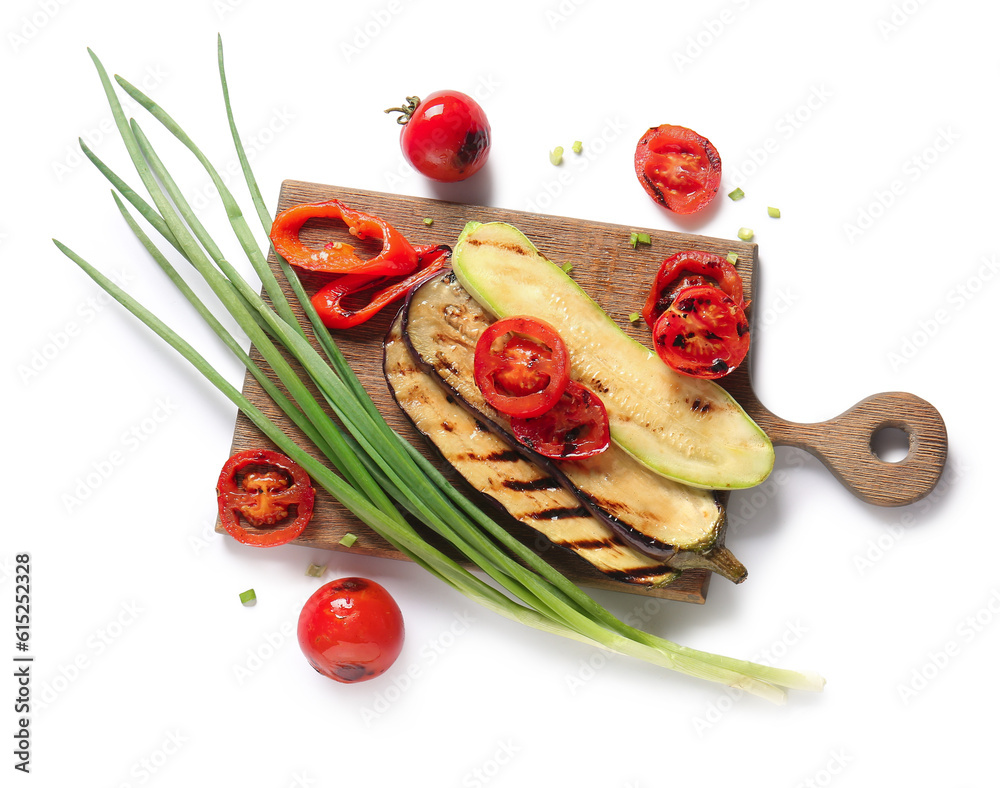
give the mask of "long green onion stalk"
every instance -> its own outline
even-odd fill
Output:
[[[305,468],[313,480],[395,548],[452,587],[495,612],[529,626],[782,702],[788,689],[819,690],[825,682],[820,677],[711,654],[683,647],[625,624],[515,538],[446,480],[436,467],[389,427],[317,316],[294,270],[279,257],[282,275],[308,320],[300,323],[256,238],[234,197],[213,166],[176,122],[145,94],[119,76],[113,82],[95,54],[90,51],[121,136],[149,201],[106,165],[81,141],[82,150],[111,183],[114,200],[127,225],[179,290],[311,445],[300,445],[220,374],[192,345],[83,258],[57,240],[55,245],[125,308],[169,344],[245,414],[276,447]],[[126,118],[116,91],[116,84],[187,148],[208,173],[220,195],[234,234],[262,284],[263,296],[224,257],[135,119]],[[228,124],[257,216],[267,238],[271,222],[235,124],[228,90],[221,39],[218,45],[219,69]],[[136,215],[191,266],[184,274],[201,276],[219,303],[206,305],[143,227]],[[407,519],[407,514],[444,539],[468,564],[481,570],[488,581],[431,545]],[[255,362],[217,316],[220,305],[258,349],[263,365]]]

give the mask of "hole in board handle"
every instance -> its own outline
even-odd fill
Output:
[[[902,428],[891,426],[887,426],[877,429],[872,435],[870,441],[870,447],[874,455],[880,460],[887,463],[897,463],[903,461],[908,456],[910,449],[910,435]]]

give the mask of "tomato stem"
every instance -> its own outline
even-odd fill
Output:
[[[396,122],[401,125],[405,125],[410,119],[420,103],[420,98],[416,96],[408,96],[406,99],[406,106],[402,107],[396,107],[383,110],[386,114],[394,112],[402,113],[396,118]]]

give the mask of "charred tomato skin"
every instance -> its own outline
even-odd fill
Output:
[[[748,305],[743,293],[744,288],[743,281],[735,266],[722,256],[699,250],[686,250],[674,254],[664,260],[658,271],[642,311],[642,315],[649,328],[653,327],[657,319],[670,305],[678,291],[691,285],[713,285],[719,287],[744,310]]]
[[[604,452],[610,444],[610,427],[606,408],[598,396],[584,385],[570,379],[559,401],[541,416],[530,418],[511,418],[510,422],[512,433],[519,442],[536,452],[551,459],[571,460],[584,459]]]
[[[746,357],[750,341],[750,327],[742,307],[719,288],[711,285],[694,285],[678,291],[670,305],[657,319],[652,331],[653,345],[660,358],[677,372],[693,377],[715,379],[723,377],[738,367]]]
[[[677,214],[691,214],[701,210],[715,198],[721,184],[721,156],[710,140],[687,127],[665,124],[647,129],[637,144],[634,157],[635,172],[639,181],[649,196],[660,205]]]
[[[479,104],[471,97],[458,91],[443,90],[432,93],[420,100],[404,122],[400,137],[401,148],[405,157],[414,168],[426,177],[443,182],[455,182],[469,178],[481,169],[486,162],[491,148],[491,128],[485,113]]]
[[[402,613],[396,601],[384,587],[368,578],[346,577],[329,582],[312,594],[304,605],[298,619],[297,636],[300,647],[307,660],[317,672],[339,683],[356,683],[376,678],[388,671],[401,653],[405,637],[405,631]]]
[[[285,455],[266,449],[248,449],[232,455],[222,467],[216,486],[216,491],[220,523],[231,536],[241,543],[257,547],[270,547],[285,544],[300,536],[312,518],[315,500],[315,492],[308,474],[304,469]]]

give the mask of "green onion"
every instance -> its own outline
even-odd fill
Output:
[[[563,159],[564,149],[562,146],[558,146],[549,152],[549,159],[552,164],[557,166],[561,164]]]
[[[745,227],[741,227],[737,234],[739,239],[745,241],[750,241],[754,236],[754,231],[750,228]]]
[[[651,238],[649,234],[637,232],[631,232],[629,242],[632,247],[635,248],[640,244],[651,245]]]
[[[423,224],[428,227],[433,225],[435,223],[434,222],[433,218],[428,217],[423,219]]]
[[[737,201],[744,198],[745,194],[741,188],[738,187],[732,191],[727,196],[734,201]]]
[[[326,565],[310,564],[305,573],[308,576],[320,578],[325,574],[327,567]]]
[[[731,264],[735,265],[738,261],[738,254],[735,252],[731,252],[727,254],[727,261]]]
[[[245,606],[253,606],[256,602],[256,595],[254,589],[251,588],[246,591],[242,592],[239,596],[241,603]]]
[[[583,145],[582,141],[576,140],[572,145],[572,150],[576,155],[582,153]]]
[[[344,536],[339,542],[339,544],[347,548],[351,547],[357,540],[357,536],[353,533],[348,532]]]
[[[780,218],[781,213],[779,208],[772,207],[768,207],[767,210],[768,216],[771,218]]]
[[[635,323],[639,321],[642,317],[640,313],[634,312],[629,314],[628,319],[629,323]]]
[[[84,152],[112,184],[116,206],[136,237],[198,313],[261,384],[279,410],[294,423],[305,442],[300,443],[247,398],[178,333],[65,244],[55,240],[56,246],[111,296],[192,365],[245,415],[277,449],[301,465],[318,485],[397,550],[453,588],[496,613],[538,629],[781,702],[787,688],[818,690],[824,685],[820,677],[693,650],[635,628],[615,616],[503,529],[492,517],[453,487],[435,466],[389,427],[316,314],[293,268],[278,257],[282,277],[307,319],[297,321],[281,288],[232,193],[194,143],[158,105],[129,83],[116,77],[117,84],[188,149],[214,181],[237,241],[261,277],[266,299],[225,259],[136,122],[126,119],[113,82],[94,53],[90,52],[122,140],[151,203],[84,147]],[[265,238],[272,223],[236,127],[226,79],[220,36],[217,57],[224,101],[234,147]],[[184,273],[202,279],[218,303],[208,306],[191,287],[141,227],[134,210],[189,264]],[[260,365],[251,360],[217,317],[221,313],[236,323],[264,360]],[[435,547],[427,532],[462,558],[462,564]],[[649,237],[634,232],[632,243],[649,243]],[[244,604],[256,597],[252,589],[240,595]],[[467,566],[477,567],[486,577],[473,573]]]
[[[564,273],[569,274],[573,269],[573,265],[569,262],[565,262],[561,267],[561,269]]]

